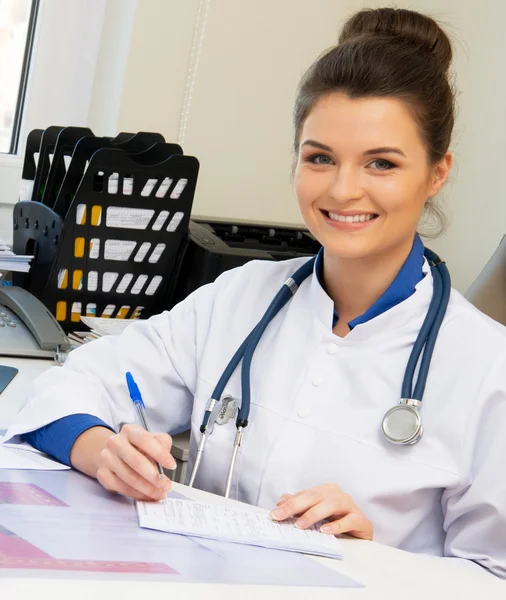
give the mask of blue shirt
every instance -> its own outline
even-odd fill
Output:
[[[414,241],[411,251],[396,277],[388,288],[366,312],[348,323],[350,330],[356,326],[371,320],[407,299],[415,292],[415,286],[425,277],[422,269],[424,261],[424,247],[423,243],[418,235],[416,235]],[[317,256],[315,264],[315,272],[319,282],[323,286],[323,248],[321,248]],[[339,320],[339,315],[334,308],[333,328]]]
[[[70,454],[73,446],[77,438],[83,433],[92,427],[99,426],[105,427],[111,430],[111,427],[100,419],[94,416],[87,414],[73,414],[57,420],[49,424],[34,431],[23,434],[21,438],[37,449],[51,456],[62,463],[71,466],[70,459]]]
[[[88,414],[76,414],[67,416],[34,431],[25,434],[21,436],[24,440],[39,450],[53,457],[60,462],[70,466],[70,454],[74,443],[79,436],[92,427],[99,426],[112,428],[100,419]],[[359,324],[364,323],[383,313],[410,297],[415,292],[415,287],[424,277],[422,270],[424,259],[424,246],[418,234],[415,238],[411,252],[393,282],[380,298],[362,315],[349,322],[348,326],[352,329]],[[321,285],[323,278],[323,249],[320,249],[315,264],[315,272]],[[337,313],[334,309],[333,326],[337,323],[339,318]]]

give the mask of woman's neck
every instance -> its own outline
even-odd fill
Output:
[[[410,253],[413,245],[413,239],[408,239],[404,244],[396,246],[387,252],[356,259],[347,259],[333,256],[324,250],[323,280],[326,291],[333,301],[341,323],[347,323],[363,314],[379,299],[392,283],[399,272]]]

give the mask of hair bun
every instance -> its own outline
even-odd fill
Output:
[[[433,55],[440,64],[444,72],[448,71],[452,60],[452,46],[449,38],[435,20],[425,15],[406,9],[381,8],[379,9],[366,9],[355,14],[345,23],[339,38],[339,44],[347,42],[355,38],[370,36],[390,37],[415,44],[419,47],[425,49]]]

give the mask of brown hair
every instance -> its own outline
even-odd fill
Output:
[[[305,120],[316,103],[321,97],[334,92],[343,92],[352,97],[392,97],[404,101],[411,110],[427,149],[428,162],[433,165],[443,158],[449,147],[455,118],[454,93],[448,74],[452,58],[452,47],[448,36],[431,17],[406,9],[382,8],[359,11],[345,23],[340,36],[338,45],[328,50],[312,64],[303,77],[298,89],[294,112],[294,127],[295,131],[294,148],[297,156],[300,139],[300,133]],[[440,220],[440,229],[444,229],[445,218],[438,207],[430,200],[426,208]]]

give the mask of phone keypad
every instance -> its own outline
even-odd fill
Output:
[[[0,310],[0,327],[4,327],[6,325],[13,328],[17,327],[15,322],[4,310]]]

